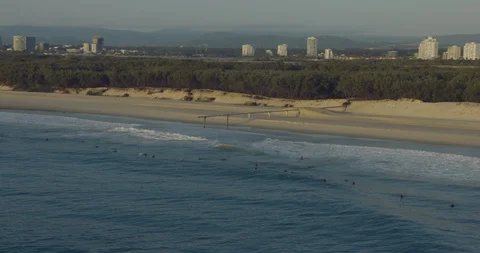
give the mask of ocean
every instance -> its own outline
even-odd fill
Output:
[[[223,126],[208,126],[105,116],[63,113],[12,111],[0,111],[0,252],[393,252],[480,252],[480,148],[455,147],[319,135],[312,135],[234,127],[228,130]]]

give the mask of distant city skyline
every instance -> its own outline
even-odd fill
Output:
[[[40,1],[22,0],[3,0],[0,12],[0,25],[47,25],[82,26],[149,31],[177,27],[206,30],[233,30],[237,29],[272,30],[285,32],[303,30],[307,32],[328,33],[350,33],[376,35],[421,36],[434,36],[448,34],[465,34],[480,33],[480,29],[477,25],[477,11],[480,7],[480,1],[460,0],[455,1],[447,0],[404,0],[400,1],[382,0],[298,0],[293,2],[285,0],[247,0],[239,1],[217,0],[141,0],[133,2],[128,0],[44,0]]]

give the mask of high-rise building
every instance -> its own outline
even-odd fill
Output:
[[[333,59],[334,57],[334,55],[332,49],[325,49],[324,56],[325,59]]]
[[[317,46],[318,48],[318,42],[317,38],[313,37],[309,37],[307,40],[307,52],[306,56],[309,57],[317,57],[318,55],[318,51]]]
[[[16,51],[20,51],[22,52],[26,50],[26,37],[16,35],[18,36],[13,36],[13,50]]]
[[[99,36],[94,36],[92,39],[92,47],[91,51],[95,53],[99,53],[103,51],[104,43],[104,38]],[[96,45],[95,52],[93,46],[93,45]]]
[[[277,55],[283,57],[287,57],[288,55],[288,45],[286,44],[281,44],[283,45],[279,45],[277,49]]]
[[[84,43],[83,46],[83,51],[84,53],[88,53],[91,52],[91,47],[90,43]]]
[[[436,59],[438,56],[438,50],[439,44],[437,40],[431,37],[428,37],[428,38],[421,42],[419,46],[418,55],[418,59],[429,60]]]
[[[466,60],[475,60],[480,59],[480,44],[473,42],[469,42],[471,43],[466,43],[464,47],[464,51],[463,58]]]
[[[40,43],[39,43],[38,47],[38,51],[41,52],[46,52],[50,50],[50,46],[49,43],[42,42]]]
[[[96,54],[101,52],[101,48],[100,50],[101,46],[98,44],[91,44],[90,46],[91,52]]]
[[[255,54],[255,50],[253,46],[247,44],[242,46],[242,56],[245,57],[253,57]]]
[[[26,44],[25,47],[25,51],[28,52],[35,52],[36,50],[36,37],[26,37],[25,44]]]
[[[461,47],[457,46],[449,46],[446,53],[446,59],[449,60],[459,60],[461,57]]]
[[[448,60],[448,52],[446,51],[442,53],[442,58],[441,56],[442,60]]]
[[[387,54],[387,58],[394,59],[398,57],[398,51],[388,51]]]

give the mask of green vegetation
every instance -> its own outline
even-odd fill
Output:
[[[222,62],[208,62],[192,60],[171,60],[155,58],[76,57],[31,56],[25,55],[0,55],[0,84],[6,84],[17,90],[49,92],[71,88],[112,87],[124,88],[139,87],[155,87],[221,90],[227,92],[239,92],[259,96],[300,99],[352,98],[369,99],[393,99],[406,98],[417,99],[429,102],[456,101],[480,102],[480,71],[475,68],[464,68],[438,67],[443,62],[397,61],[351,61],[305,62],[294,64],[279,62],[256,62],[244,63]]]

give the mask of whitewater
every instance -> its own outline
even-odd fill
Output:
[[[228,130],[221,126],[202,127],[198,125],[94,115],[19,111],[0,111],[0,252],[480,252],[480,148],[431,145],[378,140],[302,134],[237,127]]]

